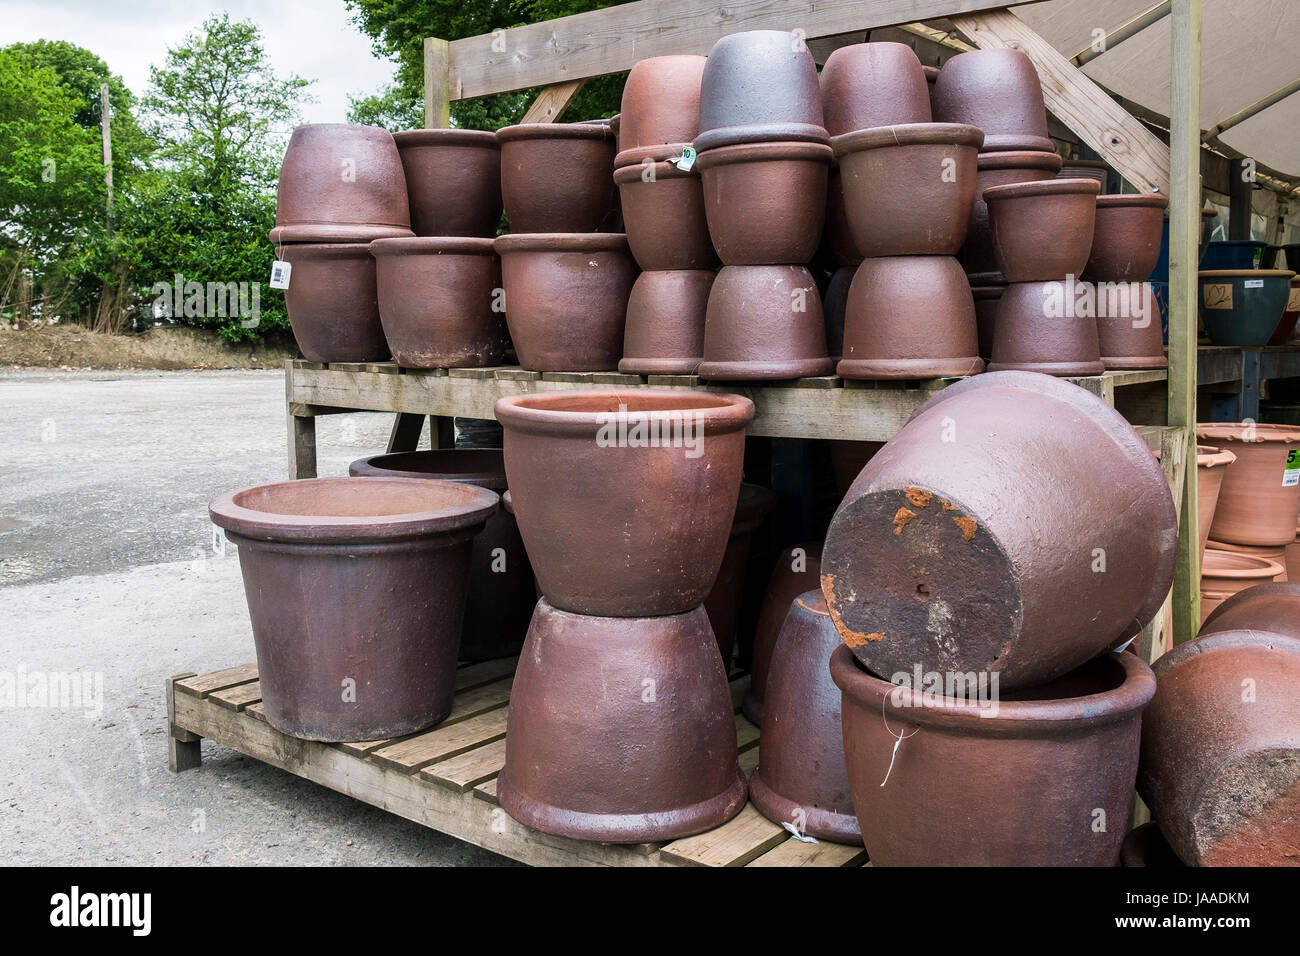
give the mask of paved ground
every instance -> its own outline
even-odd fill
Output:
[[[206,742],[203,768],[178,775],[167,773],[163,679],[182,670],[205,672],[254,659],[236,552],[214,555],[206,502],[223,491],[287,476],[282,372],[0,372],[0,706],[0,842],[6,862],[17,864],[498,864],[510,862]],[[351,459],[384,450],[391,418],[360,414],[325,417],[317,425],[320,475],[343,475]],[[76,673],[102,681],[102,707],[56,708],[12,693],[15,680]]]

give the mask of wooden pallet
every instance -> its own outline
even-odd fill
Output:
[[[202,675],[187,673],[169,678],[166,685],[169,731],[169,770],[178,771],[199,767],[201,739],[207,738],[253,758],[489,850],[531,865],[860,866],[867,862],[865,850],[822,842],[803,842],[747,805],[738,816],[712,831],[662,844],[615,845],[584,842],[541,833],[512,820],[497,803],[496,781],[505,759],[506,716],[516,660],[509,659],[463,666],[457,671],[456,696],[450,717],[433,729],[401,738],[336,744],[306,741],[284,735],[265,722],[256,664],[247,664]],[[737,711],[749,678],[742,674],[731,683],[742,769],[749,775],[758,764],[759,730]]]

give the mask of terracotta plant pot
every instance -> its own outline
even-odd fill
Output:
[[[845,206],[841,176],[837,162],[833,161],[829,170],[827,192],[826,214],[823,241],[828,248],[835,262],[841,266],[856,266],[863,258],[857,249]]]
[[[983,199],[984,190],[996,186],[1027,182],[1036,182],[1051,179],[1061,169],[1061,159],[1056,153],[1035,151],[983,152],[978,156],[975,195],[965,241],[959,256],[967,273],[986,276],[1000,271],[995,256],[987,206]]]
[[[1268,341],[1266,345],[1273,346],[1285,345],[1291,338],[1300,319],[1300,274],[1291,279],[1287,303],[1275,332]]]
[[[1159,308],[1150,284],[1140,281],[1100,281],[1096,284],[1097,298],[1097,328],[1102,364],[1109,370],[1166,368],[1168,364],[1164,349]]]
[[[827,59],[820,75],[823,114],[827,131],[831,137],[868,128],[931,122],[929,90],[924,71],[916,53],[907,44],[892,42],[874,42],[849,45],[834,50]]]
[[[1154,455],[1132,426],[1104,401],[1074,385],[1041,375],[1006,371],[977,376],[945,388],[928,401],[863,469],[830,523],[822,559],[822,586],[843,640],[873,673],[889,676],[921,666],[924,671],[998,674],[1003,691],[1040,684],[1083,664],[1111,644],[1134,635],[1160,608],[1172,582],[1178,525],[1167,481]]]
[[[935,83],[932,99],[933,117],[938,122],[969,124],[981,128],[985,134],[983,149],[989,151],[1027,150],[1053,151],[1054,147],[1048,133],[1046,112],[1039,78],[1031,60],[1023,51],[1012,49],[986,49],[962,53],[946,61]]]
[[[707,307],[703,357],[697,373],[707,379],[725,381],[778,380],[831,374],[833,367],[827,352],[824,320],[817,288],[809,271],[804,266],[782,265],[778,266],[725,266],[718,274],[711,290]]]
[[[515,655],[521,648],[536,599],[533,576],[514,516],[502,508],[497,510],[474,540],[470,557],[467,595],[458,658],[464,661],[482,661]],[[352,461],[348,470],[353,477],[412,478],[458,482],[504,493],[507,487],[502,451],[495,449],[450,448],[378,455]]]
[[[988,371],[1021,370],[1059,376],[1077,376],[1100,375],[1103,371],[1097,322],[1092,315],[1069,315],[1070,307],[1076,299],[1071,282],[1057,281],[1013,283],[1005,287],[995,312],[992,357]]]
[[[1283,583],[1289,581],[1286,564],[1286,552],[1289,546],[1260,546],[1238,545],[1211,539],[1207,539],[1207,548],[1211,550],[1240,554],[1270,561],[1277,565],[1281,570],[1274,578],[1274,582]]]
[[[857,266],[841,266],[832,274],[823,297],[823,311],[829,357],[833,363],[838,363],[843,356],[844,333],[849,293]]]
[[[861,845],[862,837],[854,811],[841,730],[841,695],[827,670],[830,656],[840,642],[820,591],[811,590],[793,600],[772,654],[763,720],[763,746],[760,761],[750,783],[752,801],[760,813],[773,822],[791,825],[801,834],[842,844]]]
[[[1197,444],[1198,525],[1201,551],[1204,552],[1215,513],[1223,479],[1230,465],[1236,461],[1236,456],[1233,452],[1218,448]]]
[[[697,163],[702,181],[708,230],[720,260],[727,265],[767,265],[807,263],[817,251],[824,224],[828,170],[832,154],[829,145],[801,142],[764,142],[722,147],[700,154]]]
[[[1237,459],[1224,476],[1210,534],[1212,539],[1243,545],[1287,545],[1295,536],[1296,513],[1300,508],[1300,484],[1293,483],[1300,460],[1300,426],[1242,423],[1199,423],[1197,427],[1197,440],[1233,451]]]
[[[1059,179],[1029,182],[987,188],[983,195],[988,208],[996,261],[1009,283],[1039,282],[1081,275],[1091,251],[1098,185],[1092,180],[1065,180]]]
[[[1300,685],[1300,639],[1238,630],[1217,632],[1181,645],[1155,662],[1158,689],[1144,719],[1138,788],[1167,840],[1182,861],[1194,866],[1231,866],[1294,865],[1300,853],[1300,837],[1296,823],[1296,803],[1300,795],[1300,706],[1294,689]]]
[[[755,640],[751,663],[751,680],[742,703],[742,711],[755,725],[761,727],[772,653],[795,598],[809,590],[819,587],[820,573],[821,542],[807,542],[784,550],[776,563],[763,598],[755,631]]]
[[[522,368],[538,371],[597,371],[617,369],[622,349],[628,300],[637,272],[624,234],[513,234],[497,237],[494,247],[501,260],[508,329]]]
[[[698,55],[673,55],[647,58],[637,61],[629,72],[623,88],[620,115],[619,148],[625,149],[666,144],[691,142],[699,132],[700,94],[706,58]]]
[[[1283,565],[1278,562],[1245,554],[1215,550],[1207,544],[1202,556],[1200,589],[1202,622],[1223,602],[1239,592],[1263,584],[1275,582],[1284,571]]]
[[[380,127],[343,124],[311,124],[298,127],[291,135],[281,167],[276,204],[276,226],[270,233],[271,242],[352,243],[412,234],[406,183],[400,156],[392,135]]]
[[[281,247],[277,254],[292,266],[290,287],[285,290],[285,305],[296,342],[307,360],[315,362],[362,362],[387,360],[390,356],[379,314],[375,262],[370,254],[368,242],[350,243],[293,244]]]
[[[214,499],[209,506],[210,517],[238,547],[256,648],[262,700],[267,723],[289,736],[322,741],[375,740],[415,732],[443,720],[451,710],[471,542],[497,508],[496,493],[460,483],[378,478],[333,478],[291,481],[246,489]]]
[[[745,428],[753,415],[753,402],[735,395],[640,389],[626,392],[587,390],[506,397],[495,403],[496,417],[503,427],[506,469],[520,530],[541,589],[553,606],[580,614],[631,617],[681,613],[699,605],[711,590],[724,556],[741,483]]]
[[[417,236],[448,236],[495,237],[502,211],[500,162],[500,148],[495,135],[488,131],[460,129],[420,129],[394,133],[404,171],[410,206],[412,226]]]
[[[502,364],[507,336],[504,313],[492,309],[500,283],[500,267],[490,238],[415,237],[377,240],[370,245],[376,268],[378,306],[384,333],[398,366],[413,368],[483,367]]]
[[[754,484],[742,484],[730,534],[722,562],[712,588],[703,603],[724,664],[730,674],[737,633],[737,628],[744,582],[753,535],[775,503],[775,496],[770,490]]]
[[[618,364],[618,371],[631,374],[695,374],[702,359],[705,319],[708,297],[716,275],[713,271],[685,270],[658,272],[644,272],[636,279],[629,297],[622,357]]]
[[[1097,199],[1092,245],[1084,274],[1088,280],[1095,282],[1145,281],[1151,275],[1159,258],[1162,228],[1168,203],[1168,198],[1157,193],[1099,195]]]
[[[705,612],[698,607],[685,613],[645,618],[597,617],[560,612],[544,599],[538,603],[513,683],[507,729],[505,763],[498,778],[497,793],[502,808],[514,819],[534,829],[571,838],[616,843],[672,840],[717,827],[745,807],[746,785],[737,763],[736,735],[728,683]]]
[[[500,149],[502,200],[512,233],[570,233],[613,232],[617,224],[617,192],[612,179],[617,143],[608,125],[593,123],[534,123],[501,128],[496,134]]]
[[[841,690],[844,746],[855,808],[868,854],[874,866],[1114,866],[1118,860],[1137,770],[1143,711],[1157,689],[1151,669],[1133,653],[1105,654],[1052,682],[1009,700],[1004,694],[993,707],[981,704],[988,698],[966,700],[924,693],[925,687],[902,687],[871,675],[845,646],[831,654],[830,673]],[[1026,786],[1033,780],[1052,781],[1050,786]],[[1104,818],[1106,830],[1099,833],[1094,824]]]
[[[685,173],[667,159],[673,155],[680,156],[680,143],[646,155],[643,160],[619,166],[613,175],[619,190],[629,245],[639,266],[646,271],[669,271],[715,268],[719,262],[708,232],[701,175],[695,169]],[[628,154],[620,154],[620,162]]]
[[[1300,581],[1260,584],[1236,593],[1219,604],[1211,614],[1207,616],[1200,629],[1198,637],[1223,631],[1254,631],[1280,634],[1292,639],[1300,640]]]
[[[1300,581],[1300,523],[1298,523],[1296,537],[1292,544],[1288,545],[1285,552],[1288,581]]]
[[[980,357],[987,363],[991,361],[994,336],[996,314],[999,303],[1006,288],[1006,285],[979,285],[971,287],[975,311],[978,343]]]
[[[1155,822],[1147,822],[1130,831],[1125,835],[1120,854],[1120,865],[1127,868],[1142,867],[1166,869],[1186,867],[1169,846]]]
[[[838,375],[850,379],[914,379],[972,375],[983,371],[984,361],[979,358],[974,305],[966,276],[956,259],[950,256],[910,256],[864,259],[853,279],[846,308],[843,356],[836,369]]]
[[[979,129],[967,125],[925,123],[862,130],[836,137],[832,145],[840,170],[848,219],[858,252],[866,258],[905,255],[956,255],[965,238],[975,192],[977,152],[983,136]]]
[[[1294,273],[1284,270],[1246,269],[1199,271],[1199,315],[1212,344],[1220,346],[1243,347],[1261,347],[1269,341],[1278,327],[1287,305]]]
[[[1092,179],[1098,182],[1101,189],[1105,189],[1109,165],[1103,160],[1069,159],[1064,161],[1059,173],[1059,177],[1065,179],[1081,178]]]
[[[766,30],[735,33],[722,37],[712,46],[701,78],[699,131],[694,144],[700,152],[738,143],[779,139],[826,143],[828,138],[824,126],[817,68],[812,55],[800,37],[792,32]]]

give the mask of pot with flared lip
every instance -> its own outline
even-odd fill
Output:
[[[618,195],[612,177],[618,141],[607,123],[533,123],[504,127],[495,133],[501,150],[501,192],[506,215],[513,233],[592,233],[617,231]]]
[[[698,170],[682,171],[671,158],[681,156],[681,143],[656,150],[645,150],[641,160],[622,152],[613,176],[619,190],[629,246],[640,268],[647,271],[664,271],[714,269],[718,263],[707,225],[702,180]]]
[[[409,196],[412,228],[417,236],[446,236],[495,237],[502,210],[500,164],[500,147],[494,133],[480,130],[454,129],[420,129],[397,132],[393,136],[400,154]]]
[[[1054,151],[1054,146],[1048,132],[1046,111],[1039,76],[1030,58],[1020,49],[1001,48],[969,51],[947,60],[936,79],[931,96],[934,121],[975,125],[986,133],[982,149],[986,151],[1025,150]]]
[[[991,360],[987,371],[1021,370],[1056,376],[1089,376],[1102,374],[1105,369],[1101,356],[1097,321],[1093,314],[1078,314],[1073,305],[1077,301],[1075,283],[1055,279],[1047,282],[1013,282],[1004,288],[995,313]]]
[[[1300,468],[1300,426],[1244,423],[1197,423],[1197,440],[1232,451],[1237,459],[1224,475],[1209,537],[1234,544],[1275,546],[1289,544],[1294,539],[1297,512],[1300,508],[1300,485],[1295,482]]]
[[[723,381],[778,380],[831,374],[833,367],[827,352],[826,333],[818,290],[809,270],[802,266],[782,265],[778,266],[725,266],[718,274],[710,292],[706,315],[703,360],[697,372],[705,379]]]
[[[986,188],[982,196],[987,206],[995,256],[1000,269],[1009,283],[1038,282],[1081,276],[1092,246],[1098,186],[1095,181],[1086,179],[1066,180],[1058,178],[1036,182],[1025,182]]]
[[[659,374],[694,375],[702,359],[705,318],[709,294],[716,275],[713,271],[680,270],[641,273],[633,285],[628,302],[623,354],[618,364],[619,372],[642,375]]]
[[[285,304],[295,339],[305,358],[314,362],[352,362],[385,361],[390,355],[379,312],[375,262],[370,253],[369,242],[353,243],[306,243],[281,246],[277,254],[292,266],[290,286],[285,290]]]

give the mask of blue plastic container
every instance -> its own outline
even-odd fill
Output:
[[[1206,251],[1202,257],[1200,269],[1204,271],[1260,269],[1263,256],[1268,244],[1262,241],[1250,240],[1223,240],[1210,242]]]

